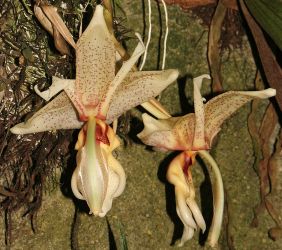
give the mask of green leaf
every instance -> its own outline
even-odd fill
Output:
[[[128,250],[127,241],[125,231],[123,226],[122,223],[118,222],[118,225],[120,233],[120,239],[121,249],[124,250]]]
[[[282,1],[280,0],[245,0],[245,2],[249,10],[256,20],[267,34],[269,35],[280,49],[282,52]]]

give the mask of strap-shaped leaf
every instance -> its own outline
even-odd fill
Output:
[[[247,6],[251,13],[259,24],[260,24],[266,33],[271,37],[278,47],[282,50],[282,34],[281,30],[282,24],[282,1],[280,0],[244,0]]]

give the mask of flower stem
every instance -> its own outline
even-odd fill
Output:
[[[209,244],[212,248],[216,245],[220,234],[223,217],[224,203],[224,194],[223,183],[220,171],[217,164],[213,158],[209,153],[208,151],[204,150],[203,150],[198,151],[198,152],[201,158],[202,158],[208,162],[211,167],[215,177],[215,181],[212,185],[213,197],[214,202],[213,203],[213,207],[214,211],[211,227],[209,232],[208,241]]]

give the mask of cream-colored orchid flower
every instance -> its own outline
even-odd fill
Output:
[[[22,134],[61,129],[72,129],[81,128],[76,145],[77,152],[77,166],[72,176],[71,185],[74,195],[79,199],[85,199],[93,215],[103,216],[109,211],[112,205],[112,200],[123,192],[126,180],[124,170],[117,160],[113,157],[112,153],[119,145],[119,140],[114,131],[108,124],[119,117],[124,112],[156,96],[178,77],[178,70],[138,72],[131,71],[132,67],[144,51],[144,44],[140,41],[130,59],[124,63],[116,75],[116,52],[113,41],[106,25],[102,5],[97,5],[92,20],[74,47],[76,51],[76,80],[53,78],[53,82],[49,89],[41,93],[35,85],[35,91],[47,101],[62,90],[65,90],[37,112],[28,120],[13,127],[11,131],[16,134]],[[73,41],[69,38],[62,21],[59,21],[63,37],[67,37],[66,41]],[[47,11],[46,17],[51,17],[49,21],[54,25],[53,16],[56,20],[58,15],[52,15],[52,8]]]
[[[147,114],[143,114],[144,130],[137,136],[146,144],[161,150],[177,150],[182,151],[170,164],[167,173],[167,180],[175,186],[176,206],[177,213],[184,225],[184,231],[179,245],[182,245],[193,236],[194,231],[199,227],[205,232],[206,227],[205,222],[199,209],[194,199],[195,195],[190,169],[194,162],[197,153],[209,162],[212,167],[216,181],[213,187],[214,209],[214,215],[211,227],[209,233],[209,245],[214,246],[217,242],[219,237],[223,215],[224,197],[223,185],[221,175],[216,163],[207,151],[211,148],[212,144],[214,138],[220,130],[222,123],[232,115],[239,108],[249,101],[255,98],[268,98],[274,96],[277,92],[273,89],[268,89],[261,91],[229,91],[218,96],[203,104],[203,99],[200,93],[203,78],[210,78],[209,75],[204,75],[194,79],[194,106],[195,112],[181,117],[176,117],[160,120],[156,120]]]

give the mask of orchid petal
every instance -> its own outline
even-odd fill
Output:
[[[106,25],[103,14],[103,8],[101,5],[97,5],[92,20],[78,41],[76,49],[76,83],[75,94],[83,105],[91,110],[93,110],[99,103],[107,91],[109,85],[113,80],[115,76],[115,48],[111,38],[111,36]]]
[[[159,119],[166,119],[171,117],[171,116],[168,111],[164,108],[160,102],[154,98],[153,98],[146,102],[142,103],[141,106],[150,113],[154,116]]]
[[[193,150],[193,146],[192,143],[194,138],[195,124],[195,113],[191,113],[186,115],[185,116],[179,117],[177,122],[173,128],[172,132],[177,140],[177,145],[176,149],[183,150]]]
[[[60,94],[50,102],[37,112],[29,119],[26,122],[20,123],[11,128],[11,132],[15,134],[23,134],[39,132],[61,129],[76,129],[81,127],[83,123],[78,120],[76,112],[71,102],[67,96],[63,91],[61,94]]]
[[[158,120],[152,117],[145,113],[141,115],[144,123],[144,128],[137,136],[143,143],[147,145],[156,147],[165,150],[173,150],[176,146],[177,148],[177,141],[175,136],[176,135],[172,133],[173,126],[177,123],[178,119],[179,118],[171,118],[162,120]]]
[[[76,94],[76,85],[74,84],[69,84],[65,86],[64,90],[67,95],[71,101],[77,111],[79,115],[79,119],[83,120],[84,116],[86,115],[87,111],[86,107],[84,106],[79,98]],[[93,113],[90,112],[88,115],[95,115],[95,112]]]
[[[224,121],[230,117],[235,111],[248,102],[255,98],[259,98],[263,99],[275,96],[276,91],[270,88],[265,90],[259,91],[230,91],[222,94],[214,98],[207,102],[205,106],[205,117],[206,121],[205,124],[205,134],[209,144],[211,146],[212,141],[216,134],[220,131],[220,127]]]
[[[135,72],[129,72],[123,82],[120,84],[112,98],[107,116],[107,122],[112,122],[116,118],[126,111],[142,103],[143,103],[151,98],[156,96],[164,89],[170,84],[175,81],[178,76],[178,70],[166,70],[164,71],[155,71],[141,72],[143,71]]]
[[[125,61],[120,69],[114,79],[109,86],[108,90],[105,94],[104,99],[101,105],[101,114],[105,116],[106,116],[107,113],[109,108],[110,103],[117,88],[120,84],[124,80],[126,76],[132,68],[142,54],[144,53],[145,49],[144,45],[141,39],[139,34],[136,34],[139,39],[139,42],[134,51],[131,57],[126,61]]]
[[[206,75],[203,75],[193,79],[194,89],[194,99],[195,119],[195,128],[193,142],[192,146],[194,150],[195,149],[205,148],[206,147],[205,138],[205,117],[203,99],[201,95],[200,91],[202,84],[203,79],[205,78],[210,79],[210,75],[204,74]]]
[[[161,120],[157,120],[146,114],[142,116],[144,125],[144,130],[140,132],[137,136],[141,139],[144,144],[158,148],[162,150],[192,150],[192,142],[194,137],[195,119],[195,114],[189,114],[182,117],[173,117],[166,119]]]
[[[74,85],[75,84],[75,80],[63,79],[53,76],[52,79],[52,85],[46,90],[41,92],[38,88],[37,84],[34,88],[34,89],[36,93],[37,94],[46,101],[49,101],[51,98],[64,89],[68,86],[70,85]]]

